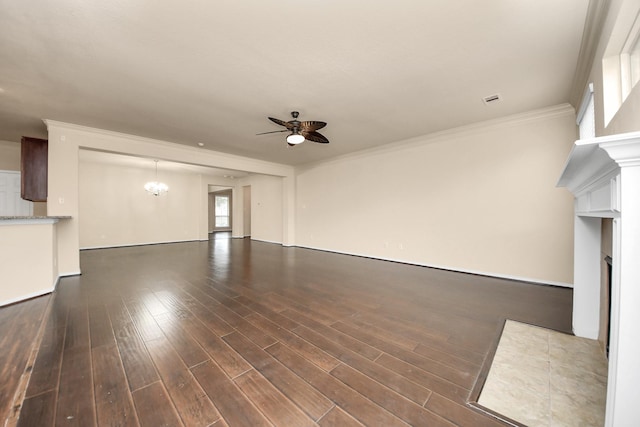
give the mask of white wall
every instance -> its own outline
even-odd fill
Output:
[[[58,277],[58,269],[56,247],[56,224],[50,220],[36,220],[36,222],[22,221],[0,221],[0,258],[1,262],[0,275],[0,306],[45,294],[53,291]]]
[[[250,231],[252,239],[283,244],[283,178],[264,175],[255,175],[242,180],[242,186],[251,185],[251,210]]]
[[[241,188],[242,200],[243,204],[242,209],[242,221],[243,227],[242,232],[242,236],[246,237],[251,235],[251,185],[245,185]]]
[[[219,182],[225,178],[184,171],[163,170],[161,161],[159,165],[159,179],[170,187],[168,194],[156,197],[148,195],[143,188],[144,183],[155,177],[152,167],[148,168],[84,160],[81,150],[79,166],[79,228],[80,248],[108,247],[208,239],[208,225],[209,191],[212,183]],[[264,175],[253,175],[242,180],[242,185],[252,185],[253,194],[251,211],[253,218],[254,239],[278,243],[283,242],[282,231],[282,178]]]
[[[576,134],[575,115],[570,106],[560,106],[503,120],[450,131],[315,165],[297,171],[296,193],[297,245],[466,271],[568,285],[572,284],[573,198],[566,190],[554,188]]]
[[[161,162],[159,179],[170,186],[168,194],[156,197],[148,194],[143,187],[146,182],[154,179],[154,171],[152,167],[146,169],[141,168],[94,162],[81,161],[79,167],[79,224],[81,248],[121,246],[127,245],[196,240],[200,239],[201,235],[199,228],[200,224],[200,179],[198,174],[163,171]]]
[[[21,144],[19,143],[5,141],[0,141],[0,170],[20,171]]]

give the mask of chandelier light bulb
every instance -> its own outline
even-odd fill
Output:
[[[158,160],[155,160],[155,181],[148,182],[144,185],[144,189],[150,194],[155,196],[159,196],[168,192],[169,188],[165,183],[159,182],[157,177],[158,175],[157,170],[158,164]]]

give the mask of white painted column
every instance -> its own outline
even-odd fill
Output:
[[[621,165],[621,183],[620,187],[621,217],[614,221],[614,237],[611,336],[609,366],[608,400],[606,426],[635,426],[640,419],[639,395],[637,389],[640,382],[640,165],[628,166]]]
[[[232,238],[244,238],[244,221],[243,214],[244,210],[244,206],[243,187],[239,181],[232,189]]]
[[[601,227],[601,218],[587,217],[575,215],[574,224],[574,283],[573,306],[573,331],[576,336],[597,340],[599,331],[600,295],[600,277]]]
[[[295,188],[295,176],[292,174],[283,178],[283,241],[283,246],[295,246]]]
[[[50,126],[48,138],[48,183],[47,216],[71,216],[69,220],[59,223],[57,227],[58,244],[57,249],[59,264],[59,276],[64,276],[80,274],[79,239],[79,181],[79,159],[78,155],[79,149],[79,138],[75,135],[69,135],[61,129],[53,129]]]

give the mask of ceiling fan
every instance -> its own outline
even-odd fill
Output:
[[[295,111],[290,113],[294,119],[286,122],[282,120],[271,117],[267,118],[277,124],[286,128],[286,129],[275,131],[259,133],[259,135],[282,132],[291,132],[291,134],[287,136],[287,144],[290,146],[295,146],[307,140],[319,143],[329,143],[328,139],[316,131],[326,126],[326,123],[321,121],[298,121],[299,112]]]

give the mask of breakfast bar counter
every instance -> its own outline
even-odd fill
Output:
[[[57,237],[56,233],[57,223],[72,218],[68,216],[0,216],[0,306],[9,304],[42,295],[54,291],[58,278]]]

